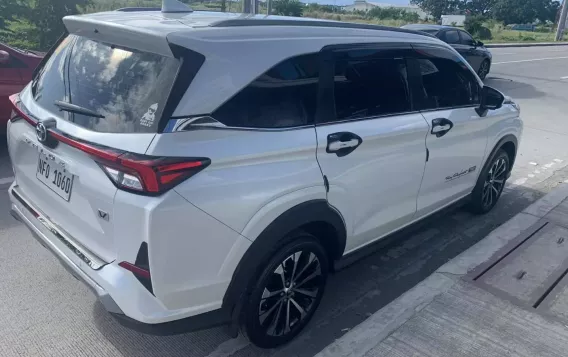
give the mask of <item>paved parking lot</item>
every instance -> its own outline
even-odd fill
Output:
[[[158,337],[142,335],[123,328],[110,318],[88,289],[69,275],[51,254],[35,241],[24,227],[10,217],[6,183],[11,181],[12,173],[4,146],[0,151],[0,355],[5,356],[158,356],[215,357],[274,356],[311,356],[338,337],[430,274],[438,267],[482,238],[489,232],[543,195],[560,182],[568,179],[568,47],[508,48],[493,50],[494,64],[486,83],[503,91],[521,104],[525,130],[521,147],[509,185],[495,210],[486,216],[473,216],[461,210],[431,219],[413,234],[393,242],[382,249],[331,277],[323,302],[313,321],[299,339],[279,350],[260,350],[248,345],[243,338],[229,339],[222,328],[171,337]]]

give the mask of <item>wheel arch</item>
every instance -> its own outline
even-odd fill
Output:
[[[509,173],[511,172],[513,166],[515,161],[518,148],[518,141],[515,135],[511,134],[507,134],[497,141],[492,150],[485,161],[485,164],[493,159],[496,154],[498,150],[502,149],[506,152],[509,157],[510,166]]]
[[[241,307],[239,303],[243,294],[248,293],[247,289],[250,278],[258,274],[258,270],[266,258],[270,258],[266,252],[271,252],[288,242],[285,238],[292,232],[296,230],[304,230],[318,238],[328,253],[330,263],[342,256],[346,245],[346,230],[343,218],[325,199],[314,199],[299,204],[287,210],[276,218],[264,229],[247,250],[238,264],[223,299],[223,308],[230,309],[233,322],[238,321]]]

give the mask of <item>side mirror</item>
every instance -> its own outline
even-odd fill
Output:
[[[484,43],[481,41],[477,41],[476,44],[476,46],[480,46],[478,47],[484,46]]]
[[[3,50],[0,50],[0,65],[9,63],[10,58],[10,54],[7,52]]]
[[[495,110],[501,108],[504,102],[505,98],[503,94],[497,90],[487,86],[484,86],[481,91],[480,106],[476,110],[479,116],[485,116],[488,110]]]

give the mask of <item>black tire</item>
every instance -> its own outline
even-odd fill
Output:
[[[297,231],[286,237],[287,243],[273,251],[261,265],[257,274],[251,278],[243,306],[241,324],[242,333],[255,345],[264,348],[273,348],[289,342],[305,327],[312,317],[322,298],[329,269],[328,258],[325,250],[315,237],[303,231]]]
[[[480,78],[480,79],[484,80],[488,74],[490,70],[490,63],[488,59],[485,59],[480,65],[479,69],[478,69],[477,73]]]
[[[489,212],[495,205],[500,197],[506,182],[508,174],[511,168],[509,157],[503,149],[499,149],[487,162],[478,178],[476,185],[471,195],[471,200],[468,207],[473,213],[482,214]]]

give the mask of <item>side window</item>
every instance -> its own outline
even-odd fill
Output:
[[[394,114],[407,112],[411,110],[405,61],[401,59],[375,57],[377,53],[371,57],[367,56],[374,51],[362,50],[339,52],[335,64],[334,89],[336,120],[345,120]]]
[[[20,60],[13,55],[11,55],[7,63],[3,64],[0,64],[0,68],[26,68],[25,63]]]
[[[283,61],[263,74],[225,103],[212,114],[213,118],[228,126],[235,127],[262,128],[283,128],[300,126],[313,123],[316,109],[318,84],[319,80],[319,54],[309,54],[296,57]]]
[[[457,56],[446,50],[440,49],[421,49],[418,50],[419,58],[416,60],[419,66],[422,82],[421,92],[423,93],[422,109],[432,109],[457,107],[474,105],[479,103],[479,95],[480,87],[476,78],[463,61]]]
[[[471,46],[474,45],[475,42],[473,38],[467,33],[463,31],[460,31],[461,38],[461,42],[462,44]]]
[[[449,44],[457,44],[460,42],[460,38],[457,30],[449,30],[451,31],[446,31],[444,35],[444,40]]]

